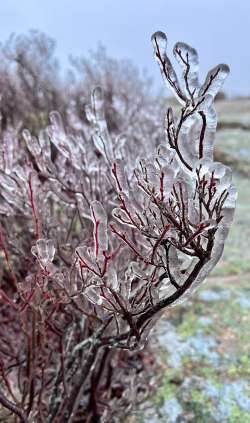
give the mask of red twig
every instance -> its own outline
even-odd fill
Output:
[[[167,224],[163,230],[162,233],[154,245],[151,256],[151,262],[153,262],[154,256],[156,252],[157,249],[161,243],[164,237],[167,232],[171,227],[172,226],[171,224]]]

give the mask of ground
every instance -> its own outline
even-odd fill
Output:
[[[186,303],[165,314],[159,325],[158,336],[161,372],[164,373],[162,383],[153,400],[153,416],[150,409],[149,416],[143,421],[147,422],[182,423],[186,422],[203,423],[223,422],[234,423],[250,423],[250,344],[249,329],[250,307],[250,273],[243,276],[219,277],[209,278],[202,288]]]

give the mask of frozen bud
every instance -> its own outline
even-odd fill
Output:
[[[165,33],[161,31],[157,31],[152,35],[151,40],[152,42],[156,53],[158,53],[162,56],[166,53],[167,43],[167,37]]]
[[[177,42],[174,48],[173,52],[177,60],[181,66],[186,68],[185,63],[185,62],[189,64],[190,68],[190,72],[198,71],[199,65],[199,61],[197,51],[193,48],[187,44],[182,42]]]
[[[44,268],[49,265],[53,261],[55,253],[55,248],[52,240],[48,239],[38,239],[35,246],[34,245],[31,249],[32,254],[37,257],[38,260],[41,266]]]
[[[199,94],[201,97],[205,94],[209,94],[214,98],[221,88],[224,82],[230,71],[228,65],[224,64],[220,64],[208,72],[205,82],[201,88]]]

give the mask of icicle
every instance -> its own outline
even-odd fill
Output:
[[[96,258],[100,258],[103,259],[103,252],[108,250],[107,224],[107,216],[102,204],[97,201],[93,201],[91,204],[91,212],[92,220],[94,224],[93,236],[95,244],[95,254]]]
[[[66,135],[63,124],[62,119],[58,111],[52,111],[49,116],[50,116],[51,125],[48,129],[48,134],[50,138],[53,143],[57,148],[66,158],[70,159],[71,157],[70,149],[68,144]]]
[[[55,249],[54,245],[53,240],[49,239],[41,239],[37,240],[36,245],[31,248],[31,251],[34,256],[36,256],[39,262],[43,268],[46,268],[53,261],[55,253]]]
[[[42,154],[45,158],[46,160],[50,161],[51,159],[51,148],[49,135],[47,130],[41,130],[38,137],[41,148]]]
[[[15,135],[10,132],[8,130],[4,132],[3,139],[3,145],[1,149],[1,156],[2,154],[1,161],[2,162],[1,166],[4,170],[6,174],[11,174],[13,166],[14,161],[14,157],[15,143],[13,139]]]
[[[100,87],[96,87],[93,91],[92,93],[91,102],[93,111],[97,122],[101,130],[106,129],[106,124],[104,110],[104,102],[102,90]]]
[[[30,152],[35,158],[41,155],[41,148],[38,141],[35,137],[31,136],[30,132],[26,129],[24,129],[22,133],[26,143],[27,147]]]
[[[109,266],[106,276],[107,282],[106,281],[106,286],[113,289],[114,291],[118,291],[119,287],[119,283],[116,270],[111,266]]]
[[[91,101],[91,110],[88,106],[86,110],[88,120],[91,122],[94,128],[94,132],[92,135],[93,141],[95,146],[109,164],[111,164],[113,157],[113,152],[112,141],[108,131],[107,124],[105,119],[103,94],[100,87],[96,87],[92,92]]]
[[[91,287],[87,287],[84,291],[84,293],[87,297],[93,304],[102,305],[103,301],[103,300],[95,286],[89,286]]]

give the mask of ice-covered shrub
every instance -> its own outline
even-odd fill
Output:
[[[217,122],[213,102],[229,71],[228,66],[221,64],[211,70],[203,84],[199,84],[197,51],[182,42],[174,46],[174,54],[182,69],[182,79],[180,83],[166,51],[167,39],[164,33],[158,32],[152,36],[155,57],[167,86],[173,91],[181,106],[178,118],[168,107],[165,120],[165,139],[154,152],[148,145],[142,158],[137,158],[143,144],[131,145],[129,137],[122,135],[115,138],[110,135],[106,122],[102,89],[94,88],[90,105],[86,107],[86,117],[90,123],[80,135],[71,135],[65,129],[60,114],[55,111],[50,114],[51,125],[36,137],[24,129],[22,140],[14,131],[6,130],[2,138],[0,167],[1,203],[0,201],[2,266],[1,302],[0,375],[1,379],[0,404],[24,422],[75,422],[78,414],[82,421],[114,421],[120,412],[124,415],[146,391],[135,368],[131,375],[126,366],[122,350],[139,351],[144,347],[151,329],[165,308],[176,305],[185,299],[201,284],[220,258],[233,216],[236,193],[231,181],[231,170],[213,160],[213,149]],[[116,348],[120,351],[118,355],[113,355]]]

